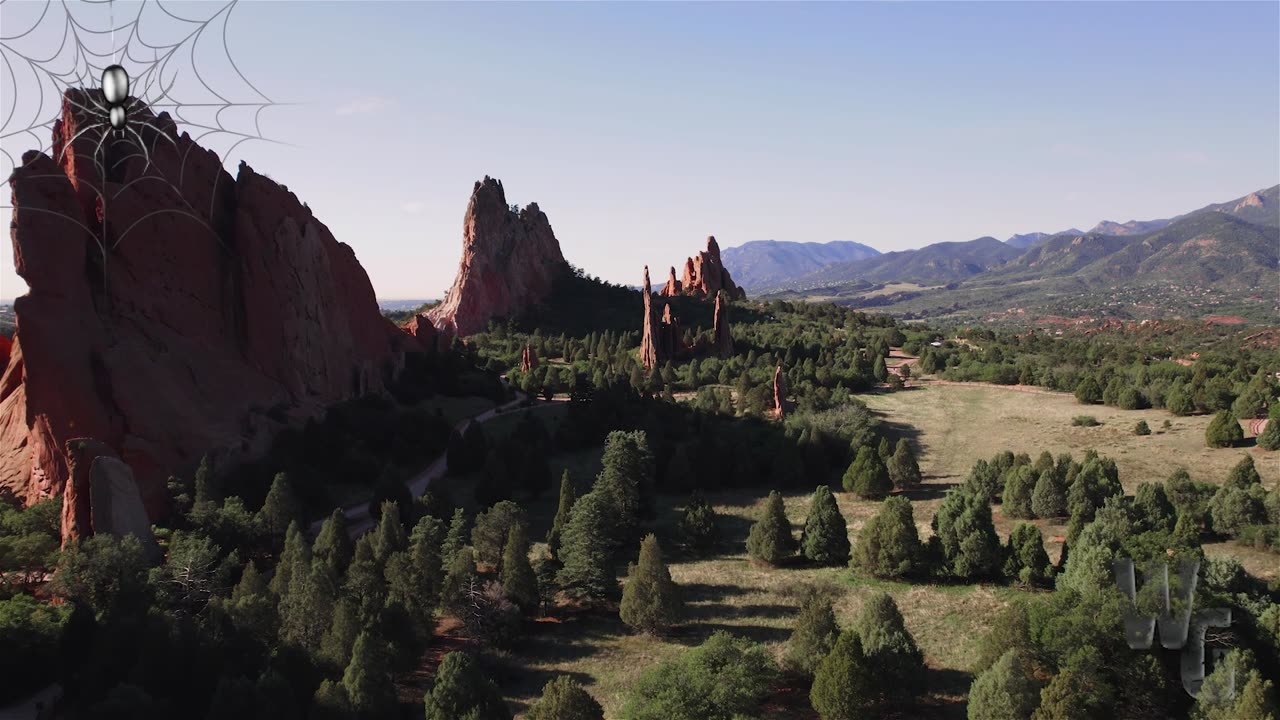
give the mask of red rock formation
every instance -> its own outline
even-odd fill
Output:
[[[18,332],[0,384],[0,485],[29,502],[77,488],[66,442],[76,438],[95,438],[131,467],[148,513],[154,518],[166,510],[166,477],[191,472],[201,456],[210,451],[232,461],[262,452],[282,423],[267,414],[296,421],[319,414],[325,406],[363,392],[379,391],[401,366],[412,341],[379,313],[370,282],[349,247],[337,241],[291,192],[241,163],[236,178],[225,172],[217,155],[200,147],[163,112],[156,118],[143,106],[130,113],[156,127],[134,124],[150,151],[149,162],[127,142],[103,144],[105,177],[96,169],[97,133],[84,132],[73,103],[84,104],[84,91],[70,90],[54,128],[54,158],[30,151],[10,178],[14,210],[11,230],[16,270],[31,289],[14,303]],[[74,527],[84,528],[76,497],[69,504]]]
[[[536,350],[530,345],[526,345],[522,352],[521,366],[520,367],[521,371],[526,373],[536,368],[539,364]]]
[[[723,303],[724,292],[722,291],[716,294],[713,323],[713,345],[715,354],[721,358],[731,357],[733,353],[733,344],[729,321],[727,315],[727,310]]]
[[[68,465],[68,475],[63,492],[62,517],[62,532],[63,544],[91,535],[93,531],[91,513],[90,470],[94,461],[99,457],[116,457],[115,451],[105,444],[91,438],[76,438],[66,442],[65,448]]]
[[[441,346],[442,333],[433,324],[426,314],[418,313],[401,328],[407,333],[417,339],[427,353],[448,349]]]
[[[663,315],[658,330],[659,357],[663,358],[662,362],[673,358],[679,353],[684,350],[679,321],[671,312],[671,306],[664,302]]]
[[[483,181],[476,183],[464,217],[462,258],[457,278],[442,303],[428,312],[428,316],[439,329],[450,328],[460,337],[484,330],[491,318],[512,316],[543,301],[551,291],[553,280],[568,268],[546,215],[532,202],[517,214],[508,206],[502,183],[486,176]]]
[[[675,272],[675,268],[671,267],[669,271],[669,276],[667,282],[661,290],[659,294],[665,297],[674,297],[681,294],[682,284],[676,277]]]
[[[645,266],[642,292],[644,312],[641,347],[639,353],[641,364],[647,369],[651,370],[660,365],[667,358],[660,358],[659,349],[656,336],[660,321],[655,315],[648,267]]]
[[[682,294],[703,298],[714,297],[719,290],[727,291],[730,299],[742,300],[746,297],[744,290],[736,285],[721,260],[720,251],[714,236],[709,236],[707,240],[707,249],[696,256],[686,260],[682,279],[679,290]]]
[[[774,412],[779,419],[784,419],[786,412],[786,396],[787,392],[786,383],[786,378],[781,366],[782,365],[778,365],[775,371],[774,380]]]
[[[0,368],[6,367],[7,365],[12,346],[12,342],[7,336],[0,335]]]

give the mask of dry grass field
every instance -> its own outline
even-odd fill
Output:
[[[801,587],[812,584],[831,591],[840,621],[851,623],[872,591],[884,590],[894,596],[930,667],[930,690],[925,702],[902,717],[964,718],[971,663],[989,622],[1010,599],[1025,591],[997,585],[930,585],[879,581],[861,577],[844,568],[815,568],[801,564],[779,569],[760,568],[747,561],[745,537],[762,505],[762,492],[736,491],[708,495],[721,519],[722,540],[716,554],[703,558],[684,557],[674,550],[675,527],[684,497],[660,496],[656,531],[663,540],[673,578],[685,589],[689,622],[665,638],[636,635],[618,620],[615,607],[586,612],[565,610],[536,622],[527,637],[505,655],[497,678],[513,708],[522,713],[540,693],[542,685],[557,674],[572,674],[604,705],[607,717],[614,718],[643,670],[698,643],[718,628],[756,639],[780,656],[797,612]],[[872,393],[861,396],[890,431],[910,438],[918,449],[925,484],[911,493],[917,525],[923,538],[945,491],[963,479],[974,461],[1004,449],[1036,455],[1043,450],[1081,455],[1090,447],[1116,459],[1125,488],[1131,492],[1141,481],[1161,481],[1181,465],[1195,478],[1217,483],[1245,453],[1252,453],[1268,488],[1280,481],[1280,456],[1251,449],[1213,450],[1203,447],[1203,433],[1209,417],[1178,418],[1158,410],[1134,411],[1079,406],[1071,396],[1033,394],[998,388],[934,384],[895,393]],[[599,468],[599,449],[557,456],[551,464],[556,477],[567,467],[583,492]],[[812,718],[805,690],[783,686],[766,709],[766,718]],[[1276,555],[1221,543],[1208,552],[1236,555],[1252,573],[1269,578],[1276,573]],[[853,538],[877,506],[841,492],[835,494]],[[544,536],[556,507],[554,493],[528,505],[535,539]],[[786,508],[798,538],[810,500],[808,492],[786,495]],[[1051,558],[1056,560],[1065,527],[1041,522]],[[1071,418],[1081,413],[1095,415],[1102,424],[1093,428],[1072,427]],[[1003,517],[997,505],[994,514],[998,531],[1005,538],[1016,522]],[[1144,418],[1154,431],[1149,437],[1132,434],[1133,424]],[[1169,431],[1160,427],[1166,418],[1173,424]]]

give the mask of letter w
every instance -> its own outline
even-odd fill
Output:
[[[1186,644],[1192,612],[1193,596],[1197,580],[1198,561],[1179,563],[1179,580],[1180,602],[1176,616],[1171,607],[1168,583],[1168,568],[1165,562],[1156,563],[1154,577],[1148,580],[1158,582],[1157,589],[1163,598],[1163,610],[1159,616],[1144,615],[1137,609],[1134,564],[1132,559],[1124,558],[1112,561],[1117,586],[1129,599],[1131,604],[1124,615],[1126,641],[1131,649],[1147,649],[1151,647],[1157,621],[1159,625],[1161,646],[1168,649],[1180,649]]]

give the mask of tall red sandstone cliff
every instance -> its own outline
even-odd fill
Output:
[[[718,358],[727,358],[733,356],[733,343],[727,307],[723,304],[724,291],[720,291],[716,295],[713,320],[713,351]]]
[[[69,100],[83,105],[83,91],[70,90],[54,128],[54,158],[31,151],[10,178],[14,210],[11,231],[16,269],[31,289],[14,303],[18,331],[0,382],[0,485],[28,501],[75,490],[67,441],[90,437],[131,466],[147,510],[153,517],[164,511],[166,477],[191,471],[206,451],[231,459],[260,453],[283,423],[318,414],[328,405],[361,393],[379,391],[403,364],[403,353],[417,344],[380,315],[369,279],[350,248],[336,239],[291,192],[242,163],[235,178],[223,170],[221,158],[178,131],[166,112],[155,117],[144,107],[130,112],[160,129],[133,124],[151,151],[150,162],[127,143],[103,144],[105,178],[94,161],[98,137],[92,130],[75,139],[83,124]],[[83,524],[83,509],[67,508]]]
[[[451,330],[463,336],[484,330],[490,319],[513,316],[546,299],[558,274],[567,270],[567,265],[547,217],[533,202],[516,213],[507,203],[501,181],[487,177],[475,184],[464,218],[463,231],[463,254],[457,278],[441,304],[429,311],[428,316],[438,328]]]

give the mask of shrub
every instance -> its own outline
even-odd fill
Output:
[[[1100,425],[1100,423],[1095,416],[1087,415],[1078,415],[1073,418],[1072,423],[1073,426],[1088,427],[1092,427]]]
[[[999,572],[1002,552],[999,539],[993,525],[990,506],[973,495],[961,490],[953,490],[946,495],[933,521],[933,528],[940,544],[946,572],[957,578],[978,578],[995,576]]]
[[[663,561],[659,544],[655,535],[649,534],[641,543],[638,562],[631,567],[624,589],[620,607],[620,617],[628,625],[640,631],[651,633],[663,631],[679,621],[684,607],[678,586],[673,582],[669,570]]]
[[[747,542],[748,553],[752,558],[775,566],[794,555],[798,546],[792,534],[790,523],[786,516],[784,503],[781,494],[773,490],[769,495],[761,518],[751,526]]]
[[[920,695],[925,685],[926,671],[922,654],[913,637],[906,628],[901,614],[893,598],[886,593],[880,591],[868,599],[855,626],[861,640],[863,649],[871,666],[876,668],[881,678],[880,686],[882,699],[904,700]]]
[[[719,537],[716,514],[710,503],[700,494],[695,493],[685,507],[678,528],[685,548],[697,552],[706,552],[714,547]]]
[[[1102,402],[1102,392],[1095,380],[1091,377],[1086,377],[1077,384],[1074,393],[1077,401],[1083,404],[1098,404]]]
[[[968,720],[1005,720],[1015,718],[1029,718],[1039,703],[1039,694],[1036,685],[1027,675],[1021,654],[1015,650],[1009,650],[993,665],[975,679],[969,692]]]
[[[1207,446],[1213,448],[1223,448],[1232,447],[1243,441],[1243,432],[1237,420],[1229,411],[1224,410],[1217,413],[1206,429],[1205,440]]]
[[[559,675],[545,685],[541,697],[530,709],[526,716],[527,720],[604,720],[603,709],[599,703],[568,675]]]
[[[751,716],[770,691],[777,674],[777,668],[768,651],[762,646],[749,640],[735,638],[725,631],[716,631],[700,646],[645,671],[636,683],[620,713],[625,720],[730,720],[739,716]]]
[[[832,602],[829,596],[811,588],[806,591],[802,599],[795,626],[787,643],[784,664],[790,670],[811,676],[821,660],[831,649],[840,632],[833,610]]]
[[[1144,436],[1150,435],[1152,431],[1145,420],[1140,420],[1135,426],[1133,431],[1135,435]]]
[[[810,699],[812,706],[824,720],[844,720],[848,718],[871,717],[870,710],[876,706],[881,695],[879,686],[880,679],[878,668],[873,667],[866,655],[859,635],[854,629],[847,629],[841,633],[830,652],[819,662],[810,691]]]
[[[1006,549],[1006,558],[1004,572],[1006,576],[1024,585],[1045,585],[1052,575],[1052,567],[1043,546],[1043,539],[1039,528],[1029,523],[1020,523],[1011,533]]]
[[[1266,425],[1261,433],[1257,436],[1257,443],[1259,447],[1271,451],[1280,450],[1280,421],[1273,417],[1267,420]],[[1280,401],[1272,401],[1276,406],[1280,406]]]
[[[874,449],[869,446],[862,446],[843,476],[843,488],[861,498],[877,500],[886,497],[894,487],[887,469]]]
[[[800,545],[802,554],[810,560],[821,565],[844,565],[849,561],[850,549],[847,524],[829,487],[822,485],[815,490],[801,537]]]
[[[850,566],[878,577],[901,577],[919,571],[922,560],[922,549],[914,519],[911,502],[906,497],[896,496],[884,500],[875,515],[866,522],[860,530]]]
[[[921,482],[922,476],[915,455],[906,439],[901,437],[898,442],[894,454],[887,463],[890,477],[895,487],[902,489],[913,487]]]
[[[510,720],[512,715],[504,703],[500,690],[481,668],[470,653],[454,651],[445,656],[438,669],[432,688],[424,697],[425,715],[426,720],[454,720],[465,717],[469,720]]]

